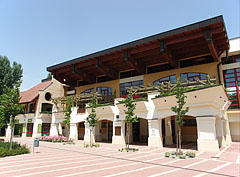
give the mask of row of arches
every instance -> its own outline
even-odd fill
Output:
[[[205,80],[208,74],[206,73],[192,72],[188,72],[190,73],[181,73],[180,75],[182,82],[185,82],[185,78],[186,79],[190,81],[192,81],[195,79],[193,78],[198,78],[200,80]],[[128,87],[137,86],[139,87],[140,86],[144,84],[144,81],[142,80],[138,80],[136,81],[135,81],[123,83],[120,84],[120,95],[121,97],[126,94],[127,90]],[[158,85],[158,83],[166,81],[171,81],[169,82],[173,84],[176,83],[176,75],[168,75],[170,76],[163,77],[154,81],[153,83],[154,85]],[[112,95],[112,88],[110,87],[97,87],[96,90],[99,94],[106,95]],[[94,88],[91,88],[86,90],[82,92],[80,93],[82,94],[88,93],[92,93],[94,92]]]
[[[162,122],[161,123],[159,129],[161,136],[162,136],[163,146],[174,146],[175,143],[176,145],[176,137],[177,127],[176,118],[175,116],[171,116],[161,119],[157,120]],[[130,143],[133,144],[144,145],[148,145],[149,129],[149,125],[148,120],[143,118],[139,118],[139,121],[130,125]],[[117,129],[121,127],[114,127],[113,125],[113,121],[108,120],[104,119],[106,120],[100,120],[98,125],[95,129],[95,141],[98,142],[105,142],[112,143],[112,137],[115,136],[121,136],[121,130]],[[182,142],[185,143],[197,143],[197,127],[196,118],[192,116],[185,116],[184,119],[185,124],[182,128]],[[84,122],[79,122],[78,125],[78,139],[80,140],[84,140],[85,129],[85,125]],[[127,132],[126,131],[126,123],[122,131],[125,134],[122,136],[126,136]]]

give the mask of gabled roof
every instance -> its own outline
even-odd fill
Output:
[[[20,92],[20,98],[21,96],[20,103],[27,103],[32,101],[38,96],[39,92],[40,91],[44,90],[53,83],[51,82],[53,81],[45,81],[47,82],[43,82],[37,85],[26,91]]]

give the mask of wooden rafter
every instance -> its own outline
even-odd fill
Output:
[[[89,83],[95,83],[96,81],[95,77],[91,76],[93,75],[88,74],[85,72],[81,72],[81,74],[78,70],[77,72],[76,68],[74,64],[72,67],[72,73],[82,80],[85,81],[87,81]]]
[[[173,68],[177,68],[177,61],[173,54],[168,50],[164,42],[165,41],[160,41],[160,51],[166,60]]]
[[[98,70],[99,70],[104,74],[109,77],[113,79],[118,79],[118,73],[115,71],[110,67],[106,65],[105,64],[100,62],[99,59],[96,59],[96,66]]]
[[[213,42],[212,37],[212,32],[210,30],[206,30],[205,33],[205,38],[210,52],[214,60],[214,61],[218,61],[219,59],[218,53],[216,48]]]
[[[134,69],[139,73],[141,74],[145,74],[146,72],[146,67],[139,61],[130,56],[129,55],[128,51],[124,51],[124,58],[127,63]]]

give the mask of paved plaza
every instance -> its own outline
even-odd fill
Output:
[[[223,149],[217,153],[211,153],[193,151],[197,154],[197,158],[183,160],[179,159],[165,158],[163,154],[167,151],[171,152],[175,150],[174,148],[166,147],[161,149],[144,146],[131,145],[140,150],[136,152],[119,152],[118,149],[123,147],[101,142],[99,148],[83,148],[83,141],[76,141],[76,145],[65,145],[58,143],[40,142],[40,147],[36,148],[34,153],[12,157],[0,158],[0,177],[25,176],[37,176],[50,177],[59,176],[63,177],[68,176],[94,177],[103,176],[109,177],[116,176],[138,177],[145,176],[153,177],[157,176],[178,177],[185,176],[183,177],[193,176],[197,177],[206,176],[212,177],[229,176],[240,176],[239,162],[239,157],[240,143],[232,143],[232,145]],[[28,145],[32,150],[33,139],[19,139],[14,140]],[[183,148],[184,151],[195,148],[193,144],[186,144]]]

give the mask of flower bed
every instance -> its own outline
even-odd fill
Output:
[[[71,139],[68,140],[67,137],[61,136],[49,136],[46,135],[36,138],[40,140],[40,141],[55,142],[73,142],[73,140]]]
[[[13,142],[12,149],[9,149],[9,142],[1,142],[0,140],[0,158],[3,157],[9,156],[13,156],[17,155],[30,153],[30,152],[29,148],[25,145],[18,144],[17,142]]]

